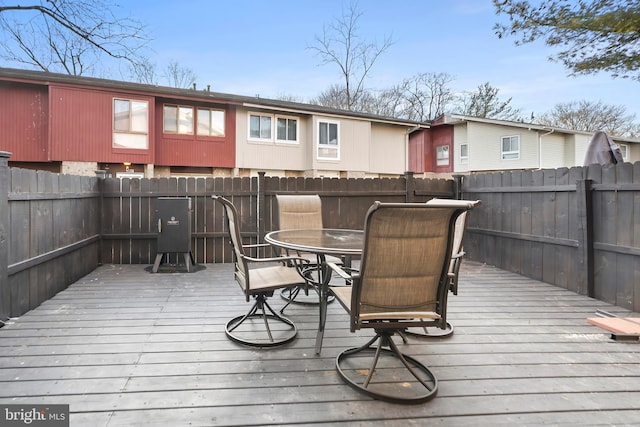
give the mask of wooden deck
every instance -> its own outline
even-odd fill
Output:
[[[353,334],[348,331],[347,317],[338,303],[331,304],[322,354],[318,357],[313,350],[318,308],[296,305],[286,311],[299,327],[298,338],[285,347],[274,349],[249,349],[227,340],[223,328],[225,321],[249,308],[232,278],[231,264],[210,264],[199,272],[150,274],[143,265],[104,265],[27,314],[0,329],[0,404],[70,404],[72,426],[336,425],[441,425],[445,426],[554,425],[640,425],[640,344],[610,340],[609,334],[586,321],[598,308],[628,316],[625,310],[555,287],[477,263],[464,262],[458,296],[450,296],[450,322],[456,327],[453,337],[437,340],[411,340],[402,350],[428,363],[440,380],[438,396],[424,405],[400,405],[371,400],[343,384],[334,371],[334,358],[341,349],[364,341],[371,331]],[[272,300],[278,307],[284,302],[278,297]]]

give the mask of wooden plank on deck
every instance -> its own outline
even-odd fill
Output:
[[[365,341],[371,331],[349,332],[346,314],[338,304],[330,304],[322,355],[314,354],[318,308],[291,304],[285,313],[298,325],[298,337],[289,345],[272,349],[245,348],[225,338],[225,321],[249,308],[233,279],[232,264],[207,264],[205,269],[194,273],[150,274],[143,265],[104,265],[28,313],[0,330],[0,403],[69,403],[72,426],[195,425],[381,425],[434,424],[450,426],[640,424],[640,356],[640,345],[613,341],[604,330],[586,322],[600,308],[622,317],[633,317],[632,312],[562,289],[478,263],[463,262],[458,296],[450,296],[448,316],[456,331],[450,338],[433,340],[413,339],[401,349],[431,366],[440,382],[437,398],[422,405],[398,405],[371,400],[342,383],[335,371],[335,356],[343,349]],[[269,300],[278,309],[284,302],[277,294]]]

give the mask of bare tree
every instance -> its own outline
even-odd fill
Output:
[[[636,114],[628,114],[625,106],[608,105],[601,102],[593,102],[583,100],[557,104],[553,109],[543,114],[535,120],[537,123],[550,126],[588,132],[594,132],[600,130],[612,135],[623,137],[635,137],[640,136],[640,126],[635,122]]]
[[[511,105],[512,97],[505,100],[500,99],[498,95],[499,89],[492,86],[488,81],[478,86],[476,91],[468,93],[462,97],[462,114],[482,118],[489,118],[505,120],[521,120],[521,111]]]
[[[279,93],[275,98],[279,100],[288,102],[303,103],[305,102],[304,98],[301,96],[296,95],[288,93]]]
[[[148,40],[144,36],[144,26],[131,18],[116,16],[112,4],[102,0],[32,0],[32,4],[21,4],[0,6],[0,31],[8,35],[0,43],[2,48],[0,56],[7,61],[31,66],[46,71],[78,75],[93,73],[103,57],[135,63],[140,61],[139,52],[145,48]]]
[[[190,69],[179,65],[176,61],[171,61],[167,66],[165,71],[164,76],[167,81],[169,86],[179,88],[189,88],[193,86],[197,78],[196,74]]]
[[[156,72],[156,64],[151,62],[148,58],[143,58],[138,62],[130,65],[130,71],[131,76],[129,77],[140,83],[152,85],[159,85],[159,78]]]
[[[343,10],[340,17],[330,24],[323,27],[323,35],[314,37],[316,44],[309,47],[317,53],[322,59],[322,64],[334,64],[338,66],[342,77],[344,90],[343,94],[344,100],[339,108],[350,110],[355,110],[361,98],[365,96],[365,81],[377,59],[392,45],[392,37],[385,37],[381,44],[358,40],[358,22],[362,15],[358,10],[357,3],[351,3],[347,10]],[[339,92],[334,91],[334,95]]]
[[[338,84],[333,84],[326,89],[322,91],[319,95],[311,100],[311,103],[323,106],[346,110],[349,110],[349,106],[347,102],[346,88],[342,85]]]
[[[404,110],[402,116],[407,119],[421,121],[432,120],[445,113],[446,109],[455,101],[456,97],[449,85],[453,80],[453,77],[446,73],[420,73],[412,77],[404,80],[401,85],[404,101]]]
[[[378,93],[373,96],[366,112],[387,117],[404,118],[404,114],[406,109],[405,98],[405,94],[401,85],[394,85],[393,87],[379,91]]]

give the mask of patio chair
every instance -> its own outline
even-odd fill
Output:
[[[222,204],[225,210],[230,240],[233,249],[235,269],[234,271],[235,279],[244,293],[248,303],[252,297],[254,302],[247,314],[235,317],[227,322],[225,329],[226,335],[235,342],[251,346],[270,347],[287,343],[294,339],[297,333],[297,328],[291,320],[275,312],[267,302],[267,298],[272,296],[276,289],[305,284],[304,280],[297,270],[284,265],[284,263],[306,263],[307,261],[299,257],[290,256],[284,257],[259,258],[251,257],[245,253],[245,249],[269,245],[264,244],[256,245],[243,245],[239,224],[239,217],[233,204],[225,198],[215,195],[211,197]],[[270,263],[263,267],[255,268],[258,264]]]
[[[448,272],[449,290],[456,296],[458,292],[458,276],[462,260],[465,254],[462,244],[467,222],[467,213],[466,211],[459,215],[455,222],[454,233],[452,247],[452,254]],[[434,338],[441,338],[449,336],[454,332],[453,326],[448,322],[445,329],[433,328],[427,329],[426,327],[420,328],[408,328],[405,332],[415,337]],[[426,204],[432,206],[458,204],[464,207],[469,201],[463,200],[439,199],[435,198],[428,201]]]
[[[321,198],[317,195],[276,195],[278,225],[280,230],[289,229],[323,229],[322,208]],[[290,303],[311,304],[319,304],[319,299],[307,299],[301,298],[300,291],[303,290],[305,295],[309,295],[309,288],[315,289],[313,283],[319,281],[318,269],[322,267],[318,265],[317,255],[308,253],[297,252],[295,255],[299,256],[308,260],[308,264],[305,267],[303,274],[308,279],[303,286],[291,287],[281,290],[281,297],[287,301],[280,311],[282,314]],[[326,255],[326,261],[340,264],[344,263],[341,258],[329,255]],[[333,297],[331,297],[329,302],[333,301]]]
[[[343,277],[352,281],[352,286],[330,286],[331,290],[349,314],[351,332],[368,327],[374,329],[376,335],[363,345],[342,351],[336,358],[336,368],[341,378],[349,385],[357,390],[377,399],[398,403],[421,403],[433,398],[437,392],[437,379],[428,367],[415,358],[402,353],[392,339],[393,335],[410,327],[446,327],[446,312],[447,296],[450,286],[448,275],[455,222],[458,216],[474,206],[478,202],[467,202],[463,207],[460,203],[434,206],[421,203],[385,203],[375,202],[365,216],[365,240],[359,273],[349,275],[336,265],[328,264]]]

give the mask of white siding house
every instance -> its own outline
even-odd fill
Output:
[[[553,168],[582,166],[588,145],[593,134],[589,132],[576,131],[527,123],[478,118],[458,115],[447,115],[439,119],[439,123],[453,126],[453,145],[455,152],[453,158],[453,172],[461,172],[499,170]],[[620,145],[626,162],[635,162],[640,160],[640,140],[612,137],[613,140]]]

